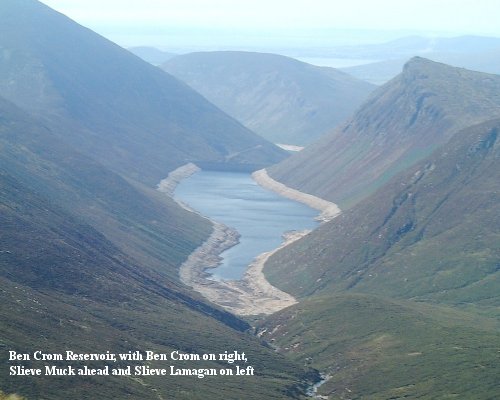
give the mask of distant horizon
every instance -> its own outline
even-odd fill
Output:
[[[382,0],[376,4],[362,0],[352,0],[347,4],[334,4],[325,0],[297,0],[291,3],[283,0],[255,0],[251,3],[240,3],[228,0],[215,0],[209,3],[203,0],[172,0],[167,3],[157,0],[109,0],[105,2],[98,0],[40,0],[45,4],[125,48],[141,46],[157,48],[164,51],[180,52],[220,50],[247,50],[262,51],[325,48],[346,45],[382,43],[409,36],[442,37],[476,36],[500,38],[500,26],[497,22],[497,17],[500,13],[500,2],[489,0],[466,1],[458,7],[454,1],[442,0],[438,7],[432,0],[408,1]]]

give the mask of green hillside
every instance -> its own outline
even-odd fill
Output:
[[[495,399],[500,393],[498,378],[500,371],[500,338],[498,321],[492,321],[444,307],[431,306],[421,303],[391,300],[369,295],[353,294],[342,294],[315,297],[301,302],[268,318],[260,328],[262,336],[290,358],[319,368],[328,377],[317,393],[331,400],[348,399],[384,400],[389,399]]]
[[[365,99],[375,87],[332,68],[314,66],[286,57],[274,54],[232,51],[192,53],[175,57],[166,62],[162,68],[188,84],[216,105],[251,129],[267,139],[276,143],[300,145],[308,144],[346,120]]]
[[[496,314],[499,306],[500,212],[499,189],[500,175],[498,134],[500,123],[498,119],[463,130],[456,134],[450,142],[424,161],[393,180],[378,192],[290,247],[289,251],[278,252],[266,266],[266,273],[272,282],[287,291],[301,296],[324,292],[351,290],[382,294],[393,297],[407,298],[466,306],[481,306]]]
[[[498,380],[500,364],[500,203],[499,192],[500,173],[499,118],[463,129],[429,157],[396,177],[378,191],[320,228],[271,257],[264,270],[271,283],[301,298],[298,304],[269,317],[260,327],[260,334],[290,358],[320,370],[330,377],[318,390],[329,399],[433,399],[437,398],[494,399],[500,395]]]
[[[349,208],[377,190],[395,175],[428,156],[438,147],[444,144],[458,131],[472,125],[500,116],[500,77],[447,66],[417,57],[409,61],[401,74],[374,92],[364,104],[345,125],[298,154],[272,167],[268,171],[273,178],[289,186],[327,199],[339,204],[341,209]]]

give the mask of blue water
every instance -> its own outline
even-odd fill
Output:
[[[261,187],[246,173],[242,173],[211,171],[200,171],[180,183],[175,190],[175,198],[180,200],[199,212],[203,215],[236,229],[240,234],[240,243],[221,254],[223,261],[220,266],[210,271],[215,279],[236,280],[241,279],[247,267],[258,254],[275,249],[283,242],[282,236],[284,232],[295,230],[314,229],[318,223],[313,219],[319,212],[302,204],[289,200]]]

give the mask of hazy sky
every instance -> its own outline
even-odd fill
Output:
[[[447,35],[470,34],[500,36],[500,0],[494,0],[247,0],[243,1],[235,0],[41,0],[46,4],[124,46],[144,44],[168,47],[175,41],[178,45],[209,45],[212,39],[219,44],[222,38],[229,44],[243,43],[269,38],[275,41],[297,40],[304,43],[338,33],[337,42],[344,40],[341,32],[347,30],[363,30],[367,39],[373,33],[365,31],[398,31],[402,34],[416,32],[442,33]]]

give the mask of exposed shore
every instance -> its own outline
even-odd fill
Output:
[[[234,236],[234,231],[219,223],[215,223],[213,233],[205,243],[192,253],[182,265],[180,271],[181,280],[212,302],[238,315],[248,315],[271,314],[296,303],[295,298],[271,285],[265,278],[262,271],[265,262],[277,249],[259,255],[252,263],[241,280],[237,281],[212,280],[207,270],[218,266],[221,260],[219,254],[226,249],[237,243]],[[280,248],[303,236],[306,232],[295,232],[287,238]]]
[[[340,214],[341,212],[340,208],[334,203],[306,193],[301,192],[295,189],[288,187],[281,183],[276,181],[270,177],[265,169],[261,169],[252,174],[253,179],[261,186],[277,193],[292,200],[300,202],[320,211],[321,213],[317,218],[318,220],[325,221],[331,220]]]
[[[167,177],[161,181],[157,186],[157,190],[168,195],[172,197],[174,193],[176,187],[180,181],[186,178],[199,171],[201,171],[199,167],[192,163],[188,163],[180,167],[169,173]]]
[[[266,279],[263,273],[264,264],[272,254],[309,233],[311,231],[294,231],[285,233],[283,243],[276,249],[258,255],[249,266],[242,279],[238,281],[227,281],[210,279],[209,269],[217,267],[221,262],[220,254],[238,243],[239,235],[237,231],[211,219],[213,230],[209,238],[191,254],[185,262],[181,265],[179,273],[181,281],[195,290],[212,302],[238,315],[250,315],[271,314],[296,303],[296,299],[292,296],[271,285]],[[321,219],[326,220],[327,216],[331,219],[340,212],[336,205],[289,188],[271,179],[264,170],[255,172],[253,176],[256,181],[263,186],[293,200],[300,201],[322,212]],[[171,172],[158,186],[158,190],[172,197],[176,186],[181,181],[199,170],[195,164],[187,164]],[[176,201],[183,207],[191,211],[196,212],[181,202]],[[314,207],[303,199],[310,201],[314,198]],[[288,194],[293,193],[294,198]]]

